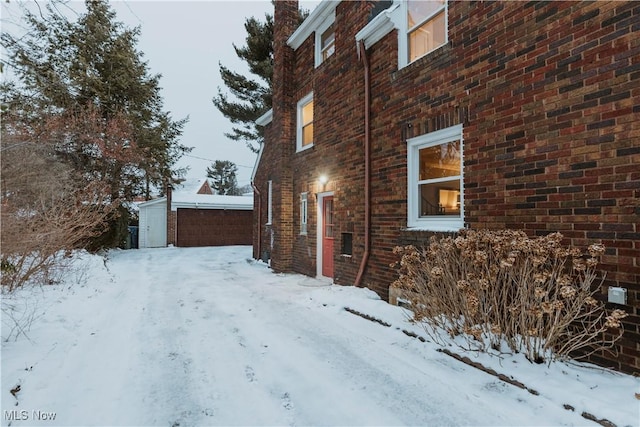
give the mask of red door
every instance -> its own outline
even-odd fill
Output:
[[[322,275],[326,277],[333,277],[333,258],[334,236],[333,209],[333,197],[323,197],[323,216],[322,259]]]

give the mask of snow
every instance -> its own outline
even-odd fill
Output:
[[[244,209],[248,210],[253,209],[253,199],[252,195],[235,196],[223,195],[219,195],[199,194],[197,193],[206,179],[189,179],[176,186],[172,193],[172,211],[179,207],[191,207],[195,204],[196,207],[204,208],[225,209]]]
[[[176,186],[172,193],[172,197],[171,210],[175,211],[179,208],[218,209],[241,210],[253,210],[253,193],[248,193],[240,196],[201,194],[197,194],[206,178],[202,179],[189,179]],[[139,204],[138,208],[144,208],[162,203],[166,205],[166,197],[161,197]]]
[[[36,314],[27,335],[6,340],[10,318],[3,313],[2,372],[2,425],[136,425],[182,426],[233,425],[598,425],[581,416],[584,411],[623,427],[640,425],[640,379],[585,364],[532,365],[520,356],[492,357],[448,349],[520,382],[538,392],[537,396],[438,351],[438,345],[407,336],[402,330],[425,336],[419,326],[408,322],[405,310],[389,305],[368,289],[330,285],[325,281],[294,274],[274,274],[265,263],[252,261],[250,247],[172,248],[110,251],[105,257],[83,254],[61,284],[24,291],[2,301]],[[385,326],[352,313],[361,313],[391,325]],[[14,398],[10,391],[20,385]]]

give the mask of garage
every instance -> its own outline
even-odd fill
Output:
[[[249,194],[241,196],[215,195],[207,178],[197,180],[188,180],[167,189],[166,196],[139,204],[140,221],[139,248],[163,247],[170,245],[185,247],[238,245],[252,245],[253,195]]]
[[[252,245],[252,225],[253,215],[251,210],[207,209],[200,209],[178,208],[177,213],[176,246],[183,247],[239,245]]]

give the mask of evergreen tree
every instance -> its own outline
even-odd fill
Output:
[[[97,112],[103,124],[116,117],[128,121],[131,129],[131,137],[122,148],[137,152],[133,164],[123,164],[114,159],[108,171],[96,165],[96,160],[109,157],[82,141],[81,135],[67,135],[64,147],[59,147],[73,164],[89,176],[96,172],[96,168],[107,174],[112,187],[112,197],[129,200],[140,193],[148,193],[150,185],[161,186],[164,181],[171,178],[172,169],[182,153],[190,150],[177,142],[186,120],[174,121],[163,109],[163,101],[160,95],[159,74],[151,75],[142,53],[135,49],[140,28],[130,29],[116,20],[116,14],[105,0],[87,0],[85,12],[73,23],[58,12],[54,3],[46,4],[46,13],[35,14],[24,7],[24,23],[29,32],[19,38],[6,32],[2,33],[1,41],[13,60],[9,63],[20,80],[13,97],[3,99],[6,105],[26,121],[39,122],[41,114],[60,114],[69,118],[79,116],[86,117],[85,111]]]
[[[129,29],[116,20],[116,15],[106,0],[86,0],[86,10],[73,22],[57,11],[58,2],[51,2],[34,14],[24,6],[22,24],[28,31],[19,37],[3,31],[0,42],[7,51],[8,63],[19,81],[2,84],[2,118],[12,117],[10,123],[18,123],[35,134],[45,125],[55,123],[55,132],[47,133],[55,138],[56,155],[65,160],[88,182],[99,180],[109,186],[111,203],[131,200],[142,193],[148,198],[151,186],[161,187],[183,171],[173,169],[179,157],[190,150],[177,141],[187,120],[173,120],[168,112],[163,112],[163,101],[160,95],[159,74],[152,75],[141,53],[136,48],[140,28]],[[121,220],[126,213],[122,210],[118,217],[112,218],[112,239],[103,240],[105,246],[117,245],[125,234],[127,223]]]
[[[216,194],[223,195],[241,195],[240,191],[237,186],[237,179],[236,175],[237,171],[237,167],[233,162],[216,160],[212,165],[212,167],[207,167],[207,176],[212,179],[212,186]]]
[[[271,108],[272,100],[272,90],[271,83],[273,72],[273,16],[266,13],[264,23],[253,17],[247,19],[244,26],[247,33],[246,45],[242,47],[233,46],[238,57],[247,63],[251,73],[255,78],[245,76],[226,67],[220,63],[220,73],[227,90],[238,100],[232,100],[219,86],[217,95],[213,97],[213,102],[220,112],[234,124],[231,133],[224,133],[229,138],[236,141],[243,141],[253,152],[257,152],[263,140],[263,130],[255,125],[255,120]],[[299,22],[302,22],[308,15],[308,11],[300,10]]]

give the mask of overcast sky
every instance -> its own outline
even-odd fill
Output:
[[[181,160],[177,166],[189,166],[188,178],[206,177],[206,168],[215,160],[229,160],[238,165],[238,185],[242,186],[250,183],[250,176],[256,157],[243,143],[227,139],[223,133],[231,131],[231,123],[216,109],[211,100],[219,87],[225,89],[219,73],[219,62],[233,70],[248,74],[246,64],[237,57],[232,44],[244,46],[246,35],[244,24],[246,18],[252,16],[264,21],[265,13],[273,14],[273,6],[269,0],[202,0],[198,1],[120,0],[110,2],[117,14],[117,19],[130,27],[141,26],[141,33],[137,46],[148,62],[151,72],[162,74],[161,83],[165,111],[170,111],[174,119],[189,117],[181,139],[183,144],[194,148],[192,152]],[[301,7],[312,10],[320,1],[305,0],[300,2]],[[78,8],[83,8],[83,2],[77,1]],[[3,14],[7,5],[3,0]]]

